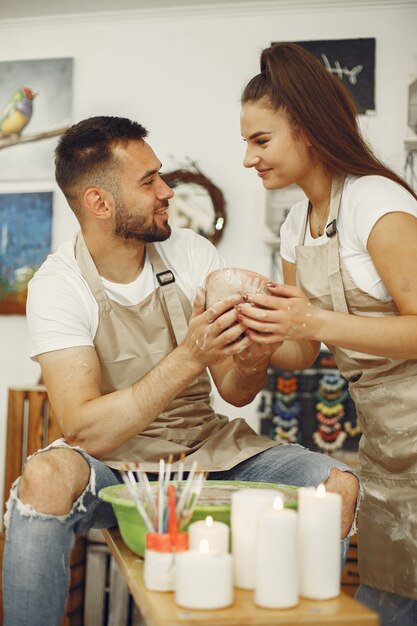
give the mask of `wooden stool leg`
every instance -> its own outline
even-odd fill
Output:
[[[85,592],[84,617],[85,624],[89,626],[102,626],[104,616],[106,584],[107,562],[109,556],[108,551],[105,545],[95,544],[89,544],[87,551],[86,579]]]
[[[123,626],[127,625],[129,604],[129,591],[126,583],[115,560],[111,556],[110,565],[110,578],[109,601],[109,613],[107,626]]]

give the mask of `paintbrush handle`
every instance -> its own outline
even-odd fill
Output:
[[[136,506],[138,512],[144,521],[147,528],[149,532],[154,532],[155,529],[151,522],[149,517],[145,510],[141,501],[134,486],[130,482],[128,476],[122,471],[122,478],[129,492],[132,496]]]
[[[176,512],[176,489],[174,484],[168,486],[168,508],[169,512],[168,523],[168,530],[169,534],[175,536],[178,532],[178,520]]]

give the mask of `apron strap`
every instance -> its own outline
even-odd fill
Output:
[[[339,252],[339,239],[337,229],[337,222],[343,189],[345,176],[338,175],[334,175],[332,181],[330,201],[329,221],[325,229],[325,233],[328,238],[327,247],[328,245],[328,272],[331,296],[334,310],[340,312],[348,312],[341,272]],[[308,220],[310,212],[310,203],[308,203],[304,216],[302,227],[300,232],[299,247],[304,245],[306,230],[309,227]]]
[[[345,176],[338,176],[334,175],[332,181],[329,217],[329,222],[326,228],[326,234],[329,238],[328,247],[328,272],[330,288],[334,311],[348,313],[348,309],[341,272],[339,249],[339,238],[337,230],[337,223],[343,190],[344,184]]]
[[[178,345],[184,340],[188,330],[188,324],[175,282],[174,274],[169,270],[159,254],[156,250],[153,244],[146,244],[146,252],[149,256],[153,270],[160,286],[161,290],[168,312],[177,344]],[[80,267],[98,304],[108,301],[107,295],[93,260],[80,230],[77,235],[75,245],[75,256]]]
[[[158,252],[153,244],[146,244],[146,252],[149,256],[155,275],[161,288],[161,292],[167,307],[176,341],[178,346],[185,338],[188,331],[188,323],[186,318],[175,282],[175,277],[172,271],[168,269]]]
[[[78,264],[98,304],[105,303],[108,299],[103,284],[101,280],[96,266],[87,247],[81,231],[79,231],[76,237],[75,246],[75,256]]]

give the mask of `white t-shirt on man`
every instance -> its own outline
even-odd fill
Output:
[[[346,268],[354,282],[361,290],[378,299],[387,302],[392,299],[378,273],[367,250],[367,241],[373,227],[382,216],[391,212],[405,212],[417,217],[417,201],[404,187],[385,177],[374,175],[360,177],[346,176],[337,223],[337,228],[339,235],[340,255]],[[304,199],[292,207],[281,228],[280,234],[282,259],[295,264],[295,248],[299,243],[304,217],[308,207],[308,200]],[[328,240],[326,235],[314,239],[311,235],[308,225],[305,234],[304,246],[323,246]]]
[[[84,346],[92,346],[99,322],[98,305],[75,259],[75,234],[72,240],[64,244],[54,253],[50,254],[29,283],[27,306],[27,317],[32,343],[31,357],[36,361],[36,356],[43,353],[66,348]],[[226,265],[217,250],[208,240],[188,229],[180,229],[174,227],[170,238],[165,241],[154,243],[155,247],[169,269],[173,272],[176,282],[193,305],[198,287],[202,286],[208,273]],[[133,282],[126,284],[113,283],[102,278],[107,297],[125,306],[138,304],[159,287],[147,255],[142,271]]]

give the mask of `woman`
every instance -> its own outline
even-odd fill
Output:
[[[271,295],[253,295],[239,307],[239,319],[254,342],[271,352],[271,366],[298,370],[312,365],[323,341],[334,354],[341,373],[348,379],[350,394],[354,400],[361,432],[360,453],[363,498],[359,512],[359,563],[361,583],[356,598],[380,613],[381,624],[416,625],[417,605],[417,196],[404,181],[376,158],[359,133],[353,100],[341,82],[325,69],[317,59],[297,45],[281,42],[261,52],[261,73],[252,78],[243,91],[241,125],[247,146],[244,166],[256,169],[266,189],[281,189],[296,183],[308,197],[293,207],[281,229],[281,252],[285,285],[270,285]]]

